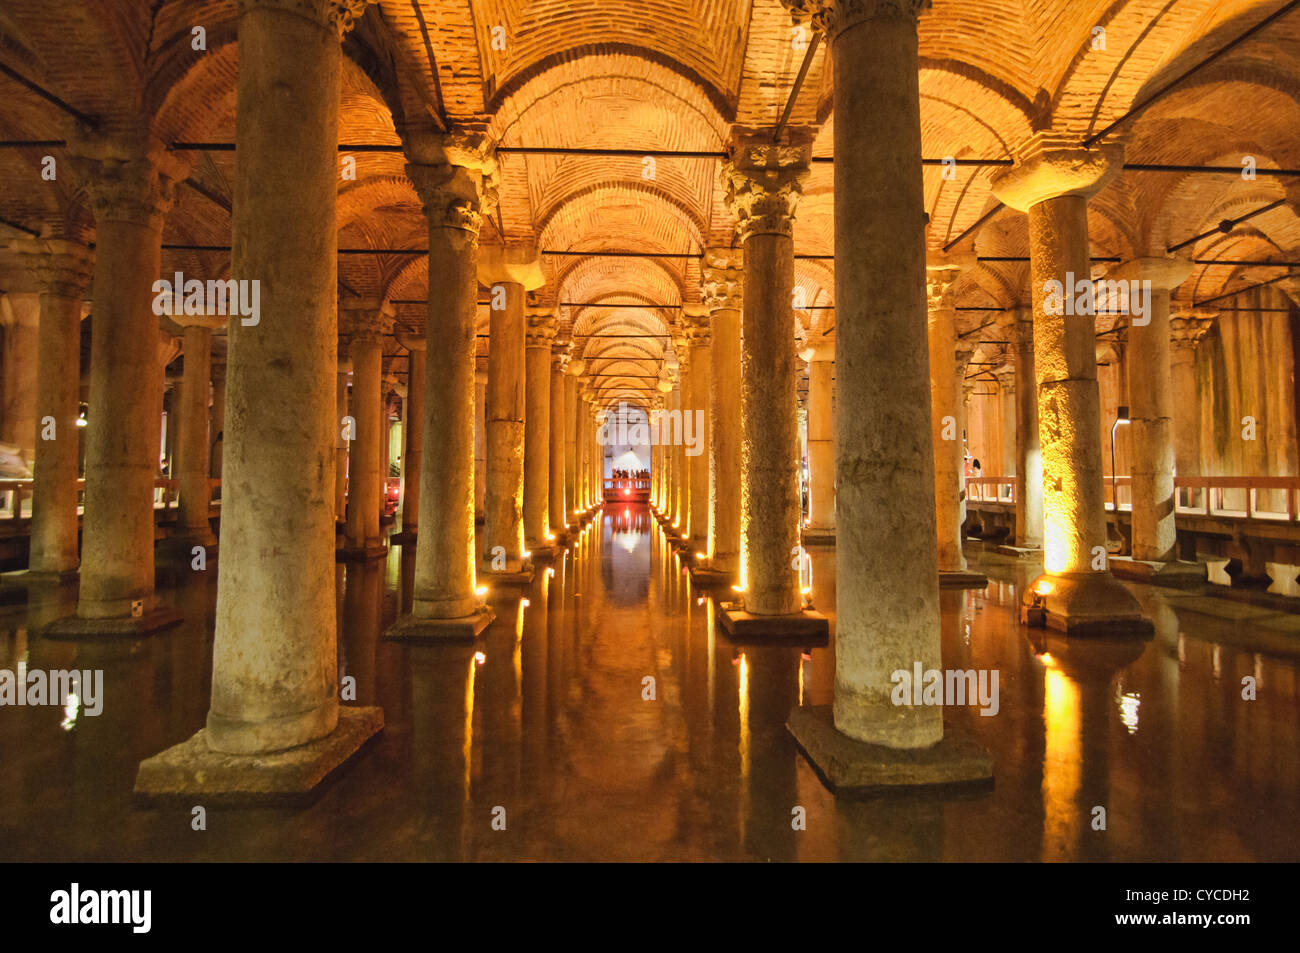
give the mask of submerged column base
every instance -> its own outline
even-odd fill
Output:
[[[835,729],[830,706],[795,707],[785,725],[801,751],[825,786],[838,796],[861,796],[920,788],[941,792],[949,790],[992,787],[993,763],[988,750],[951,728],[946,728],[942,739],[932,746],[912,749],[899,749],[857,741]]]
[[[369,542],[362,546],[344,546],[336,550],[336,561],[362,561],[381,558],[387,555],[389,548],[382,542]]]
[[[308,744],[268,754],[230,755],[209,749],[204,728],[185,741],[140,763],[134,788],[135,795],[150,800],[199,796],[211,803],[260,803],[296,800],[316,788],[362,749],[385,726],[381,707],[340,707],[337,728],[328,735]]]
[[[1108,572],[1050,573],[1040,575],[1026,591],[1021,606],[1021,622],[1030,625],[1045,626],[1072,636],[1120,636],[1151,637],[1155,631],[1152,622],[1143,616],[1139,604],[1131,592]]]
[[[984,589],[990,582],[985,574],[967,569],[948,571],[942,569],[939,573],[939,584],[941,589]]]
[[[73,615],[56,620],[48,624],[41,633],[44,638],[70,640],[104,638],[135,638],[156,633],[182,623],[182,614],[172,607],[159,605],[137,616],[90,618]]]
[[[1111,573],[1118,578],[1171,588],[1186,589],[1198,588],[1207,584],[1207,568],[1204,563],[1173,560],[1167,561],[1140,560],[1130,557],[1111,556],[1108,561]]]
[[[457,642],[472,642],[486,629],[495,618],[495,612],[484,604],[468,615],[454,618],[424,618],[413,615],[404,616],[385,631],[383,638],[402,641]]]
[[[757,615],[746,611],[740,604],[723,603],[717,620],[733,642],[788,642],[800,644],[824,644],[829,638],[829,623],[826,616],[809,608],[796,613],[779,615]]]

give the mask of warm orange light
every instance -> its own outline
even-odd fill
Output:
[[[484,586],[480,586],[475,589],[476,594],[480,596],[486,595],[488,591],[488,587]]]
[[[1048,595],[1053,591],[1053,587],[1049,580],[1041,579],[1036,584],[1034,590],[1038,595]]]
[[[555,574],[555,571],[553,567],[547,567],[546,572],[547,577],[553,578]]]
[[[802,595],[808,595],[812,593],[812,587],[804,587],[800,590]]]
[[[523,598],[520,602],[521,607],[529,607],[531,604],[529,599]]]
[[[486,662],[486,656],[483,651],[476,652],[474,657],[476,664],[481,665]]]

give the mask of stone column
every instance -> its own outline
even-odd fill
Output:
[[[335,504],[336,522],[346,523],[347,480],[351,439],[355,436],[355,428],[344,421],[349,415],[348,383],[352,368],[352,360],[344,348],[339,348],[336,383]]]
[[[565,491],[567,507],[566,520],[572,520],[576,526],[582,507],[579,496],[578,461],[578,418],[579,410],[578,389],[579,385],[578,376],[585,368],[585,363],[571,354],[565,372],[565,431],[564,435],[565,447]]]
[[[742,255],[740,249],[707,248],[703,261],[701,299],[710,310],[711,339],[710,360],[710,464],[711,468],[708,566],[726,577],[736,577],[740,567],[741,486],[741,440],[740,427],[741,359],[740,339],[743,280]]]
[[[475,418],[474,472],[475,514],[476,523],[485,520],[487,473],[486,460],[486,396],[487,372],[475,372]]]
[[[523,518],[526,388],[525,361],[525,293],[545,284],[536,253],[532,248],[496,247],[484,250],[479,262],[479,281],[490,289],[489,352],[486,397],[487,482],[485,506],[485,541],[481,554],[485,571],[500,579],[531,576],[531,565],[526,561]]]
[[[159,335],[153,283],[160,272],[162,221],[172,202],[174,183],[185,174],[184,164],[158,144],[140,132],[117,140],[95,137],[73,143],[74,164],[85,184],[96,223],[94,306],[86,460],[86,491],[79,598],[76,617],[51,623],[47,635],[68,637],[149,632],[180,620],[176,612],[156,606],[154,587],[154,483],[158,470],[163,375],[159,366]]]
[[[798,565],[801,507],[794,311],[792,305],[794,254],[792,234],[795,208],[808,170],[810,136],[800,135],[793,145],[773,145],[767,133],[737,137],[725,173],[728,205],[737,218],[737,235],[744,249],[741,414],[742,450],[742,579],[744,611],[751,616],[797,616],[802,606]],[[735,622],[734,614],[724,614],[724,626]]]
[[[567,355],[568,343],[554,346],[551,353],[548,442],[549,450],[549,472],[548,476],[549,492],[548,511],[551,537],[558,539],[565,534],[568,526],[566,492],[566,448],[567,444],[566,413],[566,381],[565,366],[568,360]]]
[[[1122,150],[1115,146],[1089,151],[1061,146],[1047,134],[1039,134],[1022,150],[1016,165],[994,180],[995,193],[1006,205],[1028,213],[1034,319],[1034,354],[1038,393],[1040,444],[1043,462],[1045,575],[1037,581],[1026,598],[1042,600],[1049,625],[1071,634],[1151,630],[1132,595],[1108,571],[1094,315],[1065,314],[1065,300],[1073,301],[1091,274],[1086,202],[1121,168]]]
[[[350,339],[349,348],[353,366],[352,413],[355,423],[355,433],[351,450],[345,542],[342,557],[350,559],[376,558],[385,554],[387,549],[380,531],[380,515],[384,482],[382,462],[387,433],[381,422],[385,419],[382,374],[383,337],[390,328],[395,311],[391,304],[375,299],[349,298],[339,303],[339,327]]]
[[[1170,293],[1191,275],[1191,264],[1187,260],[1171,258],[1145,258],[1126,263],[1108,274],[1106,279],[1140,283],[1137,301],[1130,296],[1126,364],[1129,394],[1132,459],[1132,557],[1136,560],[1166,562],[1176,559],[1172,366],[1170,340]],[[1147,314],[1139,316],[1134,305],[1141,303]]]
[[[210,477],[217,479],[222,478],[222,468],[224,443],[223,434],[225,417],[226,389],[226,364],[222,353],[220,360],[215,360],[211,367],[212,399],[209,427],[210,439]]]
[[[227,438],[211,706],[205,733],[142,764],[135,790],[248,794],[288,793],[308,790],[383,726],[378,708],[340,707],[337,677],[333,467],[336,418],[337,296],[337,232],[320,224],[334,221],[338,182],[337,119],[341,72],[339,39],[362,5],[322,2],[314,13],[265,0],[244,0],[239,7],[240,68],[238,77],[232,279],[261,282],[259,320],[230,320]]]
[[[43,237],[21,241],[14,246],[40,289],[40,316],[36,365],[34,479],[30,540],[29,575],[37,579],[75,577],[78,565],[78,518],[77,509],[79,388],[82,301],[93,271],[93,255],[85,245],[68,239]]]
[[[5,329],[2,382],[3,386],[3,412],[0,416],[1,432],[5,441],[18,447],[25,464],[30,468],[34,462],[37,433],[37,402],[41,300],[40,294],[5,294],[0,311],[0,319]]]
[[[585,513],[591,508],[593,499],[590,480],[591,474],[591,445],[593,438],[591,426],[591,395],[586,393],[579,393],[578,418],[576,424],[576,445],[578,456],[577,472],[579,501],[581,510]]]
[[[525,403],[523,514],[525,545],[528,551],[538,556],[549,555],[553,550],[553,536],[550,532],[549,504],[550,500],[551,354],[556,332],[555,310],[535,310],[527,314],[525,370]]]
[[[1034,361],[1033,311],[1031,306],[1014,308],[1001,324],[1011,343],[1013,359],[1015,414],[1015,547],[1023,549],[1041,549],[1043,536],[1043,498],[1042,461],[1039,439],[1037,383]]]
[[[835,371],[835,339],[815,332],[814,345],[805,352],[809,358],[809,384],[807,426],[809,473],[809,516],[804,535],[806,541],[817,539],[833,542],[835,530],[835,479],[834,424],[832,405],[833,382]]]
[[[402,334],[398,341],[408,350],[408,369],[407,394],[403,418],[404,427],[402,527],[401,538],[404,543],[414,542],[418,535],[422,481],[424,425],[424,402],[426,390],[427,339]]]
[[[423,376],[420,421],[423,447],[429,451],[421,471],[413,598],[410,613],[389,630],[388,636],[474,639],[494,617],[476,591],[475,545],[476,405],[476,345],[479,227],[494,202],[497,168],[494,150],[487,141],[473,134],[414,139],[407,173],[422,200],[428,223],[431,275],[439,275],[439,293],[428,295],[425,342],[428,365]]]
[[[677,431],[671,422],[676,419],[679,428],[684,406],[683,393],[685,374],[683,363],[677,365],[678,378],[673,389],[667,396],[669,426],[661,428],[661,433],[672,442],[665,446],[668,501],[667,513],[670,535],[679,535],[686,518],[683,505],[682,448],[676,436]]]
[[[709,541],[710,457],[709,452],[712,436],[709,425],[711,415],[709,374],[711,367],[709,312],[704,305],[685,305],[682,315],[688,359],[688,404],[683,413],[683,433],[689,432],[698,445],[684,450],[699,450],[695,455],[685,454],[689,482],[688,501],[689,553],[693,556],[698,553],[706,560]]]
[[[1175,475],[1182,477],[1199,477],[1202,473],[1201,422],[1201,403],[1197,380],[1196,361],[1196,346],[1212,325],[1213,315],[1206,312],[1184,308],[1171,319],[1171,371],[1173,398],[1173,416]],[[1191,491],[1192,500],[1199,503],[1200,491]]]
[[[226,316],[173,315],[172,320],[184,327],[184,369],[174,420],[177,427],[176,462],[179,496],[177,531],[188,545],[213,546],[217,541],[210,524],[211,492],[209,481],[209,405],[212,333],[214,329],[226,325]]]

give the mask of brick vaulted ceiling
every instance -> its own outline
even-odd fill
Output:
[[[780,0],[379,0],[345,41],[339,141],[399,144],[407,130],[484,126],[501,146],[722,151],[735,127],[772,127],[786,103],[804,54]],[[923,143],[927,157],[1007,158],[1038,129],[1083,139],[1281,7],[1282,0],[936,0],[920,24]],[[109,128],[149,128],[164,141],[233,142],[238,57],[234,0],[6,0],[0,7],[0,60]],[[688,252],[733,241],[716,159],[659,159],[649,180],[642,159],[504,155],[499,210],[483,227],[483,243],[532,242],[545,249]],[[1297,10],[1198,72],[1121,130],[1129,161],[1237,165],[1253,154],[1261,167],[1300,168],[1300,15]],[[560,309],[562,327],[595,372],[628,376],[600,379],[610,399],[648,393],[651,375],[676,361],[670,338],[683,304],[698,300],[699,264],[690,258],[613,259],[549,256],[540,304],[585,303]],[[1154,254],[1284,195],[1280,179],[1129,171],[1096,198],[1090,218],[1095,256]],[[343,247],[419,248],[424,242],[424,223],[400,153],[356,154],[356,181],[341,179],[336,227]],[[46,149],[0,149],[0,218],[12,225],[93,233],[74,171],[65,163],[52,183],[39,175]],[[235,155],[202,152],[165,226],[166,243],[227,245]],[[962,167],[951,181],[932,165],[924,171],[932,246],[946,245],[993,207],[991,168]],[[1191,247],[1198,258],[1292,259],[1300,242],[1300,220],[1287,204]],[[418,256],[343,256],[338,273],[343,290],[416,302],[428,294],[427,266]],[[66,115],[16,84],[0,78],[0,139],[63,139],[71,131]],[[819,163],[807,180],[794,235],[798,254],[832,253],[833,167]],[[1002,309],[1026,300],[1027,265],[985,262],[963,277],[959,304]],[[831,74],[825,45],[815,57],[789,122],[815,131],[814,155],[831,155]],[[1004,211],[961,243],[987,256],[1027,255],[1024,216]],[[1248,268],[1202,267],[1178,293],[1200,300],[1253,279]],[[230,266],[225,252],[166,251],[163,270],[217,278]],[[800,260],[795,275],[808,304],[834,304],[830,263]],[[424,307],[402,303],[398,321],[414,331],[422,328]],[[24,278],[0,252],[0,285],[21,289]],[[800,315],[805,326],[833,322],[832,312],[819,309]],[[967,331],[987,323],[989,315],[965,311]],[[206,30],[207,50],[191,49],[195,26]],[[1104,50],[1092,42],[1096,26],[1105,28]]]

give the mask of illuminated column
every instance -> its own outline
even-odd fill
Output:
[[[666,445],[668,493],[668,516],[671,535],[678,535],[686,518],[682,505],[683,487],[681,459],[684,455],[678,437],[683,410],[683,383],[685,379],[685,371],[679,355],[678,376],[673,389],[668,395],[668,413],[666,420],[669,425],[662,428],[661,432],[670,442]]]
[[[223,353],[221,361],[214,361],[211,368],[212,400],[209,428],[210,438],[210,475],[214,478],[220,479],[222,475],[223,452],[224,440],[223,433],[225,417],[226,375],[226,366]]]
[[[384,555],[387,550],[380,532],[380,513],[384,480],[381,472],[384,441],[387,436],[384,428],[382,366],[383,338],[389,329],[395,312],[391,304],[375,299],[348,298],[339,303],[339,325],[350,338],[350,353],[353,365],[352,408],[355,430],[350,462],[346,532],[344,558],[372,558]]]
[[[702,266],[701,299],[710,310],[711,337],[710,372],[710,462],[712,477],[710,483],[709,568],[733,578],[739,572],[741,520],[741,433],[737,424],[740,419],[741,367],[740,335],[743,280],[742,255],[739,249],[708,248]]]
[[[337,352],[337,234],[320,223],[334,221],[338,178],[337,121],[341,65],[339,38],[356,17],[360,4],[323,3],[317,15],[264,0],[245,0],[239,6],[239,44],[232,280],[260,283],[260,318],[252,324],[231,318],[229,334],[226,487],[223,503],[211,704],[205,732],[141,764],[137,792],[272,795],[309,790],[383,726],[379,708],[339,707],[333,475]],[[358,424],[374,427],[373,416]]]
[[[1130,296],[1126,364],[1128,380],[1132,458],[1132,557],[1136,560],[1167,562],[1176,558],[1172,363],[1170,341],[1170,297],[1173,290],[1191,275],[1190,261],[1170,258],[1145,258],[1126,263],[1107,275],[1108,280],[1139,282],[1139,297]],[[1145,317],[1135,314],[1135,302],[1146,307]],[[1150,294],[1144,293],[1148,281]]]
[[[487,372],[475,372],[475,409],[474,480],[475,514],[476,523],[484,521],[486,504],[486,396]]]
[[[406,399],[403,416],[403,434],[405,444],[402,463],[403,469],[402,537],[408,543],[418,538],[419,517],[422,483],[424,424],[424,403],[426,390],[427,340],[404,335],[399,338],[399,343],[408,350],[409,361]]]
[[[535,252],[531,248],[493,247],[482,251],[479,262],[479,281],[490,289],[488,378],[486,392],[486,460],[485,541],[481,555],[484,570],[499,578],[531,573],[530,564],[526,564],[523,516],[524,477],[525,402],[525,293],[545,284]]]
[[[832,405],[833,382],[835,371],[835,339],[815,333],[816,344],[806,352],[809,358],[808,433],[809,489],[809,516],[804,539],[835,539],[835,479],[834,424]]]
[[[1171,374],[1173,391],[1175,474],[1181,477],[1197,477],[1201,475],[1202,466],[1200,398],[1196,373],[1196,349],[1199,342],[1212,325],[1213,315],[1207,312],[1182,309],[1171,320]],[[1199,499],[1199,491],[1192,491],[1193,499]]]
[[[410,422],[422,430],[422,457],[412,605],[409,613],[388,630],[388,637],[409,638],[474,639],[494,617],[476,592],[475,544],[476,346],[479,234],[481,222],[495,200],[496,160],[491,144],[476,135],[412,138],[407,173],[421,199],[428,225],[429,273],[440,277],[437,293],[428,293],[424,351],[426,357],[419,415]]]
[[[0,416],[0,431],[5,441],[18,447],[24,463],[30,468],[34,461],[37,432],[36,399],[39,356],[39,329],[42,303],[40,295],[8,293],[3,296],[0,321],[5,326],[3,368],[0,377],[3,387],[3,412]]]
[[[553,346],[550,356],[548,452],[549,465],[548,470],[549,497],[548,506],[550,534],[558,540],[568,527],[565,478],[567,434],[566,423],[566,373],[568,343]]]
[[[708,310],[704,306],[686,305],[682,314],[687,352],[688,405],[683,414],[683,433],[689,433],[696,445],[685,448],[689,487],[688,500],[689,552],[707,554],[709,539],[710,460],[709,451],[712,435],[709,428],[710,414],[710,390],[711,348]]]
[[[29,575],[39,579],[76,575],[79,560],[77,498],[81,317],[82,301],[93,271],[93,253],[82,243],[60,238],[25,239],[14,246],[41,291],[35,394],[36,439],[29,565]]]
[[[1043,462],[1045,575],[1036,582],[1029,597],[1043,601],[1049,625],[1075,635],[1112,631],[1151,631],[1133,596],[1108,571],[1094,316],[1065,314],[1065,302],[1073,302],[1081,284],[1091,279],[1086,202],[1120,169],[1122,149],[1109,147],[1092,151],[1057,146],[1043,133],[1029,143],[1015,165],[993,181],[996,194],[1006,205],[1028,213],[1034,319],[1034,353],[1038,392],[1040,444]]]
[[[159,330],[152,285],[160,270],[162,224],[172,201],[174,183],[185,176],[185,167],[158,142],[150,142],[147,152],[135,144],[147,138],[142,134],[117,141],[95,138],[75,143],[76,158],[96,222],[93,325],[86,458],[86,500],[83,528],[80,590],[76,616],[51,623],[47,635],[69,637],[149,632],[180,619],[174,611],[156,606],[154,586],[154,482],[158,468],[163,377],[158,362]]]
[[[1014,355],[1015,429],[1015,547],[1027,549],[1041,549],[1043,541],[1043,499],[1042,458],[1039,441],[1037,382],[1034,360],[1034,335],[1031,308],[1016,308],[1003,326],[1009,336]]]
[[[179,493],[178,532],[187,543],[209,547],[217,543],[210,524],[211,492],[209,481],[209,405],[212,331],[225,325],[228,318],[221,316],[172,315],[172,320],[184,327],[184,366],[176,417],[177,433],[177,462]]]
[[[736,137],[725,173],[728,206],[737,218],[737,234],[745,253],[742,342],[744,371],[741,382],[743,607],[748,616],[799,616],[802,603],[797,555],[800,542],[800,490],[795,325],[792,301],[794,254],[792,235],[795,209],[808,171],[810,149],[803,136],[793,145],[772,145],[768,134]],[[736,616],[726,613],[723,625],[732,624]]]
[[[580,493],[583,511],[591,509],[595,502],[595,495],[592,483],[592,463],[595,453],[595,438],[593,418],[593,404],[594,398],[590,392],[581,394],[579,429],[580,473]]]
[[[526,317],[525,400],[523,512],[525,545],[529,551],[540,556],[553,551],[553,538],[549,532],[551,393],[551,354],[556,332],[555,312],[551,310],[531,311]]]
[[[352,367],[351,357],[346,354],[344,349],[340,348],[338,356],[336,382],[336,414],[335,473],[335,513],[337,522],[342,523],[346,521],[347,480],[350,442],[355,428],[344,421],[349,414],[348,405],[348,382]]]
[[[576,525],[582,508],[579,491],[578,466],[578,441],[577,437],[579,424],[578,375],[585,369],[585,362],[575,356],[571,348],[570,355],[565,371],[564,390],[565,414],[565,494],[568,511],[565,517]]]

